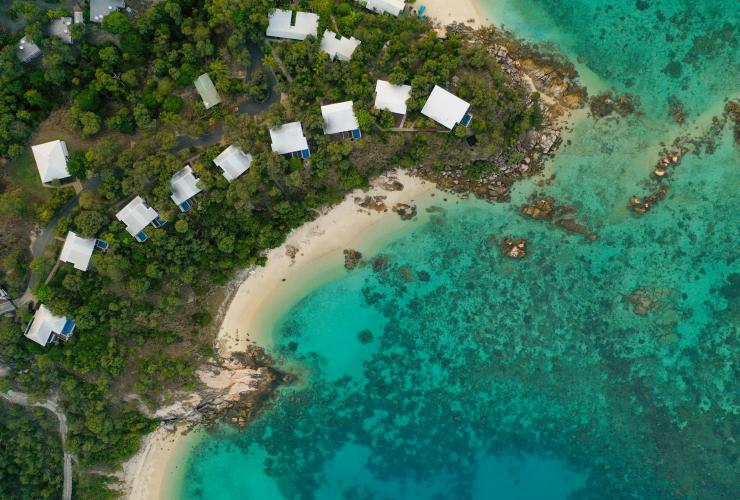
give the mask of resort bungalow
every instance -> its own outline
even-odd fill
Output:
[[[0,316],[10,313],[14,313],[16,308],[8,293],[4,288],[0,287]]]
[[[202,100],[206,110],[222,102],[221,99],[212,81],[207,73],[203,73],[193,82]]]
[[[73,23],[73,19],[70,17],[61,17],[63,18],[56,19],[50,23],[49,30],[50,34],[59,38],[66,43],[73,44],[71,30],[71,26]]]
[[[125,8],[125,0],[90,0],[90,21],[101,23],[104,17],[116,10]]]
[[[212,161],[223,171],[223,176],[230,182],[238,177],[249,169],[253,158],[251,154],[245,153],[239,148],[233,145],[230,145]]]
[[[94,238],[83,238],[71,231],[67,235],[66,239],[59,258],[60,261],[73,264],[74,268],[83,271],[87,270],[93,253],[98,241]]]
[[[470,104],[454,95],[441,87],[435,85],[433,90],[423,108],[421,113],[451,130],[456,124],[460,124],[466,127],[470,124],[472,117],[467,112],[470,106]]]
[[[358,121],[354,113],[352,100],[345,102],[322,106],[321,110],[324,121],[324,131],[326,135],[330,135],[341,134],[343,138],[348,135],[354,139],[362,137]]]
[[[171,198],[182,212],[187,212],[192,206],[191,199],[197,194],[203,190],[198,187],[198,179],[194,176],[192,168],[189,164],[182,169],[174,174],[170,181],[170,185],[173,193]]]
[[[55,337],[63,341],[68,340],[75,328],[75,324],[73,321],[61,316],[55,316],[47,307],[42,304],[35,313],[34,317],[29,323],[24,334],[26,337],[44,347],[50,343]]]
[[[29,40],[24,36],[19,42],[16,52],[18,59],[23,63],[29,62],[41,54],[40,48],[33,42]]]
[[[159,218],[158,214],[154,209],[146,205],[146,203],[140,196],[136,196],[120,211],[116,214],[116,218],[126,225],[126,230],[139,242],[145,242],[148,238],[143,230],[150,224],[157,229],[166,223]]]
[[[344,37],[338,38],[337,34],[329,30],[325,30],[320,45],[320,49],[329,55],[330,59],[334,60],[335,58],[341,61],[349,61],[351,58],[354,51],[361,43],[361,42],[353,37],[349,38]]]
[[[60,140],[50,142],[32,146],[32,151],[42,182],[47,183],[56,180],[68,178],[70,175],[67,166],[69,155],[65,142]]]
[[[294,13],[286,10],[276,9],[270,14],[268,27],[266,33],[267,37],[300,40],[304,40],[309,36],[317,37],[318,24],[319,18],[318,14],[303,12],[295,12],[295,19],[293,19]]]
[[[273,127],[269,129],[272,143],[271,147],[273,151],[283,155],[296,156],[300,158],[305,159],[310,157],[310,152],[306,138],[303,134],[302,126],[300,122],[293,122],[277,127]]]
[[[378,13],[387,13],[398,17],[405,7],[405,0],[357,0],[365,3],[367,9],[372,10]]]
[[[378,80],[376,84],[376,89],[375,108],[382,110],[387,110],[396,114],[405,116],[407,112],[407,107],[406,103],[410,96],[411,86],[407,85],[395,85],[383,80]]]

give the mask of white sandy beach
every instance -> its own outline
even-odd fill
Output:
[[[484,16],[482,11],[477,4],[475,0],[417,0],[415,7],[417,10],[422,5],[426,7],[425,15],[436,19],[443,25],[447,25],[453,23],[463,23],[476,28],[487,24],[491,24],[492,20]]]

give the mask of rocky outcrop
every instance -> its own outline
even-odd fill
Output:
[[[360,207],[379,212],[384,212],[388,209],[384,202],[387,196],[379,195],[373,196],[367,195],[364,197],[355,197],[354,202]]]
[[[521,259],[527,256],[527,240],[520,238],[507,238],[509,237],[503,239],[501,246],[501,251],[503,255],[515,259]]]
[[[404,203],[398,203],[393,207],[393,211],[398,214],[401,220],[407,221],[413,219],[417,214],[417,206]]]
[[[357,250],[351,249],[346,249],[343,251],[344,257],[344,265],[345,269],[350,270],[355,269],[360,262],[362,258],[362,253]]]
[[[608,116],[615,112],[621,116],[625,116],[634,113],[639,103],[639,98],[629,93],[619,96],[615,96],[609,91],[590,97],[589,105],[592,116],[597,119]]]
[[[520,213],[526,217],[536,220],[549,222],[552,227],[563,229],[567,231],[579,234],[588,235],[588,240],[593,241],[597,239],[597,235],[591,233],[588,227],[580,223],[575,219],[574,215],[578,212],[577,208],[566,205],[557,205],[555,199],[550,196],[542,196],[535,194],[530,204],[525,205],[520,208]]]

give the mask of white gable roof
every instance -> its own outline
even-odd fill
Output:
[[[324,131],[327,135],[350,131],[359,129],[359,123],[353,111],[353,101],[348,101],[344,102],[323,106],[321,108],[322,115],[324,119]]]
[[[68,44],[72,43],[71,25],[73,24],[72,18],[68,17],[61,17],[63,18],[56,19],[50,23],[49,30],[51,34],[58,37]]]
[[[33,59],[38,56],[41,52],[40,48],[33,42],[29,40],[24,36],[19,42],[17,48],[16,53],[18,57],[21,62],[27,62]]]
[[[320,45],[320,49],[328,54],[331,59],[337,59],[343,61],[349,61],[351,58],[354,51],[361,43],[361,42],[353,37],[349,38],[343,37],[337,39],[337,34],[329,30],[325,30]]]
[[[55,316],[43,303],[36,312],[25,332],[25,336],[42,346],[46,346],[49,342],[53,333],[62,334],[64,328],[67,322],[67,317]]]
[[[125,7],[125,0],[90,0],[90,21],[95,22],[102,22],[103,18],[114,11]]]
[[[57,140],[46,143],[32,146],[32,150],[42,182],[45,183],[58,179],[63,179],[71,176],[67,168],[67,160],[69,156],[65,142],[60,140]]]
[[[282,154],[289,154],[295,152],[303,151],[309,149],[307,140],[303,134],[302,126],[300,122],[292,122],[281,126],[270,128],[269,130],[272,142],[271,146],[273,151]]]
[[[194,176],[192,168],[190,165],[186,165],[183,169],[174,174],[170,181],[170,185],[173,192],[171,198],[178,206],[190,199],[203,190],[197,186],[199,180]]]
[[[252,154],[246,154],[239,148],[233,145],[231,145],[227,148],[213,160],[216,165],[222,169],[224,177],[229,181],[232,181],[248,170],[252,161]]]
[[[366,2],[366,7],[369,9],[379,13],[386,13],[397,16],[404,10],[405,6],[404,0],[357,0],[360,1]]]
[[[132,236],[136,236],[140,232],[148,225],[158,217],[158,213],[152,208],[147,206],[145,201],[140,196],[136,196],[120,211],[116,214],[116,218],[121,221],[126,225],[126,229]]]
[[[270,14],[268,27],[266,33],[267,37],[284,38],[298,40],[303,40],[310,36],[317,37],[318,24],[319,18],[318,14],[303,12],[296,12],[295,24],[292,24],[292,11],[277,9]]]
[[[459,98],[441,87],[435,86],[421,112],[424,115],[451,129],[457,124],[461,122],[471,104]]]
[[[406,101],[410,98],[411,86],[407,85],[395,85],[383,80],[378,80],[376,84],[376,92],[375,107],[378,109],[387,110],[399,114],[406,114],[407,110]]]
[[[221,103],[221,99],[210,77],[206,72],[197,78],[194,82],[194,84],[204,103],[205,109],[209,109],[217,104]]]
[[[70,231],[67,236],[59,258],[60,261],[65,262],[72,263],[77,270],[86,271],[95,247],[96,240],[93,238],[84,238],[80,237],[75,233]]]

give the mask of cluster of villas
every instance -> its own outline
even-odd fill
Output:
[[[73,17],[63,17],[53,20],[50,24],[48,30],[49,34],[58,38],[68,44],[73,44],[71,29],[72,24],[84,24],[84,14],[80,8],[76,6],[73,11]],[[117,10],[125,8],[125,0],[89,0],[90,8],[90,22],[102,23],[103,19],[109,14]],[[17,56],[21,62],[29,62],[43,53],[37,44],[23,36],[16,47],[16,52]]]
[[[471,121],[470,104],[436,84],[421,111],[423,115],[451,130],[457,125],[469,126]],[[277,9],[269,17],[267,37],[300,40],[317,34],[319,16],[312,13],[294,12]],[[116,217],[135,240],[142,243],[149,239],[145,231],[148,227],[159,228],[166,224],[155,209],[148,205],[145,199],[137,195],[117,212]],[[42,182],[46,183],[71,177],[67,165],[69,154],[64,141],[57,140],[31,147]],[[42,303],[24,334],[30,339],[44,346],[55,339],[66,340],[72,333],[75,326],[73,321],[54,315]],[[320,106],[326,135],[355,139],[363,137],[354,111],[352,100]],[[306,159],[312,155],[300,121],[269,128],[272,151],[285,156]],[[70,263],[79,271],[87,271],[94,251],[105,252],[109,244],[97,238],[83,238],[70,231],[67,236],[59,258],[63,262]],[[397,85],[384,80],[377,80],[375,88],[374,108],[405,117],[412,88],[408,85]],[[202,190],[191,166],[187,165],[170,178],[171,199],[182,213],[190,210],[194,199]],[[249,170],[253,157],[236,145],[229,145],[213,161],[230,183]],[[333,60],[348,61],[361,42],[353,37],[341,37],[331,31],[325,30],[319,47]],[[203,73],[194,83],[206,109],[221,104],[221,99],[209,75]],[[370,0],[366,6],[373,11],[398,15],[404,10],[403,0]],[[107,5],[124,3],[107,1]]]

